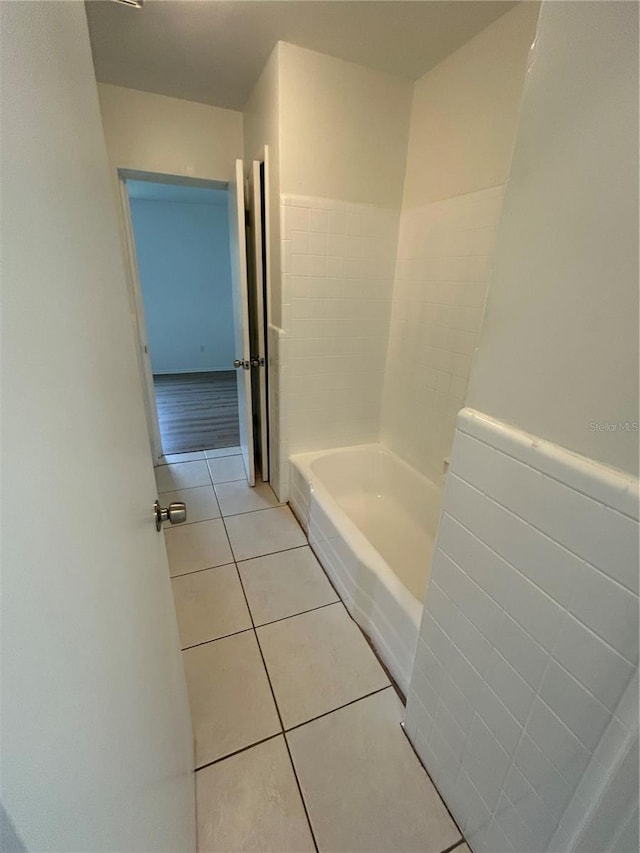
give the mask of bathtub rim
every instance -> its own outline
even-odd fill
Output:
[[[313,494],[340,534],[353,550],[356,557],[376,574],[399,606],[406,612],[416,630],[419,631],[425,601],[419,601],[402,582],[391,567],[341,506],[331,492],[320,480],[311,467],[314,461],[323,457],[359,451],[388,455],[412,475],[423,480],[432,487],[436,485],[383,445],[379,443],[358,445],[292,454],[289,460],[300,472]],[[304,519],[304,524],[308,529],[308,519]]]

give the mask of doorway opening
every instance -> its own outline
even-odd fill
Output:
[[[135,315],[151,445],[156,465],[184,454],[216,452],[231,448],[242,456],[249,484],[254,485],[256,469],[265,481],[268,477],[265,308],[266,264],[264,249],[264,168],[258,161],[252,164],[245,179],[243,164],[238,160],[233,177],[226,183],[122,170],[119,175],[127,244],[132,302]]]
[[[161,447],[164,456],[239,445],[238,409],[234,361],[233,300],[230,261],[227,189],[205,183],[187,185],[149,180],[126,179],[126,184],[146,334],[146,347],[150,362]]]

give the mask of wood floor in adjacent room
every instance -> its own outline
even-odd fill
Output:
[[[154,386],[163,451],[164,455],[239,445],[239,437],[236,372],[232,371],[217,371],[219,372],[160,375],[154,375]]]

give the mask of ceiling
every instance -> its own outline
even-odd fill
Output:
[[[127,179],[126,184],[129,197],[133,199],[215,205],[220,206],[226,205],[228,195],[226,190],[205,187],[191,186],[173,183],[163,183],[147,180],[137,180]]]
[[[412,80],[416,79],[516,4],[490,0],[283,0],[146,0],[141,10],[107,0],[85,0],[97,81],[238,110],[243,109],[263,66],[278,39]]]

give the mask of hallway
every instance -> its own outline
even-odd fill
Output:
[[[328,581],[289,508],[279,503],[267,483],[249,489],[243,478],[241,457],[218,450],[206,457],[179,461],[155,469],[161,501],[184,500],[188,504],[189,523],[165,532],[195,739],[198,851],[208,851],[384,851],[389,850],[469,853],[465,843],[399,726],[404,710],[393,685]]]

